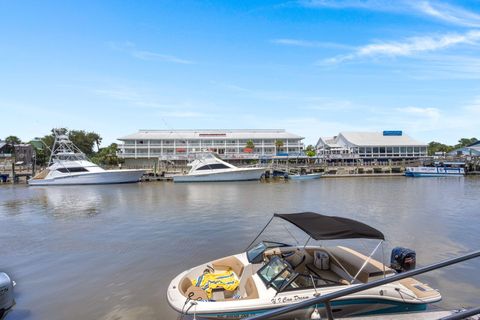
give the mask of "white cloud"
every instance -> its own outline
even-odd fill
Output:
[[[471,11],[439,1],[411,0],[399,0],[393,1],[383,0],[301,0],[297,3],[304,7],[322,9],[322,8],[337,9],[355,9],[396,13],[412,15],[418,15],[443,21],[454,25],[473,27],[480,27],[480,15]]]
[[[454,24],[463,26],[474,27],[480,27],[480,15],[476,13],[457,7],[452,6],[438,1],[433,2],[425,1],[411,1],[410,4],[420,12],[432,17]]]
[[[356,59],[382,57],[413,56],[417,54],[445,49],[458,45],[465,44],[473,45],[478,43],[480,39],[480,30],[471,30],[463,34],[451,34],[408,38],[401,42],[397,41],[386,42],[369,44],[364,46],[359,47],[353,52],[349,54],[340,55],[324,60],[319,63],[321,65],[335,64]]]
[[[173,63],[180,64],[192,64],[195,62],[188,60],[184,59],[171,55],[164,54],[143,50],[138,49],[134,43],[126,41],[128,42],[120,43],[110,42],[109,45],[112,49],[128,53],[133,57],[141,60],[150,61],[160,61]]]

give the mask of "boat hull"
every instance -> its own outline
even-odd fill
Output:
[[[407,167],[405,172],[405,176],[410,177],[460,177],[464,176],[465,172],[463,168],[439,167]]]
[[[309,180],[318,179],[323,175],[321,174],[307,174],[305,175],[292,175],[288,176],[289,179],[294,180]]]
[[[83,185],[106,184],[134,183],[139,181],[144,173],[144,170],[107,170],[107,171],[72,174],[64,176],[44,179],[30,179],[28,182],[29,185],[34,186],[61,185]]]
[[[346,317],[363,316],[381,314],[390,314],[406,312],[417,312],[427,310],[427,304],[423,303],[414,304],[394,301],[390,301],[386,299],[365,298],[351,299],[332,301],[331,306],[335,317]],[[283,306],[279,306],[275,308],[261,309],[254,309],[246,311],[221,312],[217,313],[206,313],[196,312],[196,317],[202,319],[241,319],[254,316],[258,316],[265,312],[274,310]],[[311,319],[311,315],[314,310],[314,305],[303,309],[297,310],[281,316],[276,316],[275,319]],[[323,318],[328,318],[323,304],[317,304],[317,309]]]
[[[174,182],[217,182],[238,181],[242,181],[259,180],[266,169],[260,168],[244,168],[242,169],[238,169],[225,171],[205,173],[188,174],[184,175],[174,176],[173,179]]]

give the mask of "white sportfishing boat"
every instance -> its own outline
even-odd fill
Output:
[[[202,152],[196,154],[196,159],[187,165],[191,167],[191,168],[187,174],[173,176],[173,182],[212,182],[235,181],[260,180],[266,169],[257,167],[251,168],[239,168],[220,159],[211,152]]]
[[[379,231],[363,223],[345,218],[322,215],[310,212],[290,214],[275,214],[270,221],[275,217],[288,221],[305,232],[309,237],[305,245],[291,245],[269,241],[262,241],[245,252],[205,263],[181,273],[171,281],[167,290],[167,300],[171,307],[181,314],[210,319],[236,319],[259,315],[267,311],[368,282],[393,275],[397,272],[406,271],[415,267],[415,251],[403,248],[395,248],[392,252],[392,266],[388,267],[371,257],[384,241],[384,235]],[[333,316],[351,316],[407,312],[425,310],[428,304],[442,300],[440,293],[427,285],[411,278],[401,280],[341,297],[332,301]],[[376,239],[381,241],[368,257],[352,249],[341,246],[306,246],[311,238],[318,240],[327,240],[359,238]],[[314,319],[314,311],[323,318],[326,314],[323,305],[315,305],[288,315],[284,318]],[[268,224],[252,243],[253,245]]]
[[[139,181],[145,171],[133,169],[131,170],[106,170],[88,160],[84,153],[70,141],[66,135],[55,133],[55,139],[49,161],[49,166],[29,180],[28,184],[33,186],[62,185],[108,184],[127,183],[133,183]]]

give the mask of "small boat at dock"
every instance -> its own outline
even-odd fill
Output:
[[[391,267],[387,266],[372,257],[384,240],[384,235],[379,231],[363,223],[347,218],[322,215],[310,212],[287,214],[275,214],[254,240],[245,252],[229,256],[201,264],[181,273],[172,280],[167,289],[167,300],[171,307],[182,315],[191,315],[205,319],[236,319],[259,315],[267,311],[304,301],[323,295],[383,278],[415,268],[415,251],[403,248],[395,248],[392,252]],[[331,303],[334,316],[353,316],[420,311],[425,310],[428,304],[441,301],[441,294],[427,285],[411,277],[338,298]],[[285,243],[272,241],[261,241],[253,245],[274,218],[291,223],[310,236],[304,245],[290,245]],[[307,245],[312,238],[316,240],[367,239],[381,240],[369,257],[345,246],[323,246]],[[310,319],[315,311],[325,318],[326,312],[323,305],[314,305],[277,319]]]
[[[321,178],[322,174],[323,173],[312,173],[306,174],[299,174],[289,175],[288,178],[292,180],[300,180],[298,181],[309,180],[317,179]]]

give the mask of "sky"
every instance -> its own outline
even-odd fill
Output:
[[[305,137],[305,144],[315,144],[320,136],[332,136],[342,131],[370,131],[399,130],[423,142],[438,141],[452,145],[463,137],[480,137],[480,1],[409,0],[383,1],[379,0],[191,1],[103,1],[85,0],[47,1],[0,0],[0,138],[15,135],[26,141],[49,133],[53,127],[95,131],[103,137],[103,146],[140,129],[205,129],[280,128]]]

